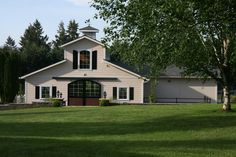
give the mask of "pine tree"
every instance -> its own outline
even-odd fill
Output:
[[[58,27],[57,34],[55,36],[55,40],[53,42],[53,48],[50,55],[51,61],[51,63],[54,63],[59,61],[63,59],[64,54],[64,50],[61,48],[59,47],[62,45],[66,43],[67,42],[67,38],[66,31],[64,27],[64,23],[62,22],[61,21]]]
[[[24,73],[28,73],[39,69],[44,67],[50,64],[49,56],[50,48],[50,43],[48,43],[48,39],[47,35],[42,35],[44,34],[43,29],[39,21],[37,19],[32,25],[31,23],[27,29],[26,29],[24,34],[21,38],[20,42],[22,55],[23,55],[24,65]]]
[[[6,48],[16,49],[17,47],[14,39],[12,39],[9,35],[4,45],[5,49]]]
[[[64,22],[60,22],[58,27],[57,34],[55,36],[55,41],[53,41],[53,46],[57,48],[62,45],[66,43],[67,42],[67,38],[66,31],[64,26]]]
[[[77,24],[75,20],[70,20],[69,23],[68,28],[66,32],[67,32],[67,42],[69,42],[78,38],[79,37],[78,28],[79,27],[78,22]]]

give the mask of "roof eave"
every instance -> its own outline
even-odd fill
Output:
[[[85,32],[98,33],[100,31],[98,30],[80,30],[81,32]]]
[[[98,41],[89,37],[84,35],[84,36],[81,37],[72,41],[67,43],[60,46],[58,47],[63,48],[70,45],[75,43],[83,39],[87,39],[98,44],[102,46],[106,46],[105,45]]]

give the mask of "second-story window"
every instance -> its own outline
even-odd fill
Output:
[[[88,51],[81,51],[79,57],[79,65],[80,69],[91,69],[91,59],[90,52]]]

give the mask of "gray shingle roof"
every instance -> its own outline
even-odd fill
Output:
[[[137,67],[130,65],[121,61],[113,61],[109,60],[108,62],[110,62],[123,68],[140,75],[140,76],[147,77],[149,74],[149,70],[146,68],[142,69],[138,69]],[[166,69],[160,72],[160,77],[163,78],[167,77],[180,78],[184,76],[182,74],[183,70],[173,65],[166,68]]]
[[[93,27],[89,26],[79,29],[80,31],[87,30],[95,31],[99,31],[99,30]]]

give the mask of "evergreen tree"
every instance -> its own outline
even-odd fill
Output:
[[[67,38],[66,31],[64,27],[64,23],[62,22],[61,22],[58,27],[57,34],[55,36],[55,41],[53,41],[53,47],[50,58],[51,58],[51,62],[54,63],[59,61],[63,59],[64,54],[64,50],[61,48],[59,47],[62,45],[66,43],[67,42]]]
[[[6,55],[3,51],[3,48],[0,48],[0,97],[2,101],[3,91],[4,93],[3,89],[4,79],[3,80],[4,76],[4,68]]]
[[[1,83],[0,90],[0,94],[1,102],[5,103],[12,102],[14,99],[18,91],[19,80],[18,80],[20,68],[20,56],[17,50],[15,49],[3,48],[1,49],[0,50],[0,85]]]
[[[18,91],[19,79],[18,81],[19,73],[19,57],[17,53],[12,53],[8,55],[10,56],[6,58],[5,64],[4,66],[3,89],[4,92],[3,93],[2,101],[6,103],[13,102],[14,99]]]
[[[12,39],[9,35],[5,43],[4,47],[7,48],[16,49],[17,47],[14,39]]]
[[[26,29],[24,34],[21,38],[20,42],[22,55],[23,55],[24,67],[24,73],[28,73],[39,69],[44,67],[50,64],[49,56],[50,48],[50,43],[48,43],[48,39],[47,35],[44,36],[43,28],[38,20],[36,20],[33,24],[29,24],[31,25]]]
[[[78,28],[78,23],[75,22],[75,20],[70,20],[66,31],[64,25],[64,24],[65,23],[61,22],[58,27],[57,34],[55,36],[55,41],[53,41],[53,48],[50,54],[51,62],[52,63],[58,62],[64,58],[64,51],[60,46],[66,43],[76,39],[79,37]]]
[[[53,41],[53,43],[54,49],[55,47],[57,48],[62,45],[66,43],[67,42],[67,38],[66,31],[64,26],[64,22],[60,22],[58,27],[57,34],[55,36],[55,41]]]
[[[66,30],[67,36],[67,42],[69,42],[78,38],[79,37],[78,28],[79,27],[78,22],[77,24],[75,20],[70,20],[69,23],[67,31]]]

